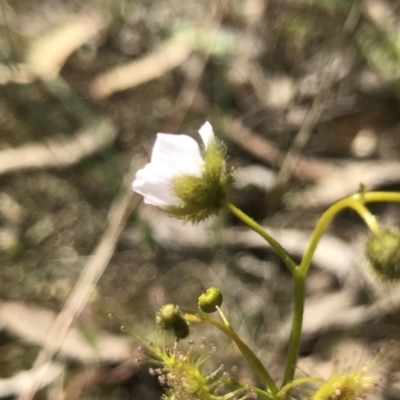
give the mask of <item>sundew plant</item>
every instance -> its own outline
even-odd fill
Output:
[[[164,330],[170,330],[176,338],[175,346],[166,349],[156,344],[148,344],[157,365],[152,371],[167,388],[163,399],[200,399],[233,399],[260,398],[272,400],[289,398],[294,387],[312,383],[314,388],[308,397],[314,400],[356,400],[365,398],[367,394],[376,388],[377,378],[370,372],[377,359],[370,360],[363,367],[334,373],[327,381],[313,376],[299,378],[295,376],[300,346],[305,298],[305,285],[313,255],[326,228],[338,213],[346,209],[353,209],[371,231],[365,247],[365,255],[372,275],[387,284],[400,279],[400,228],[384,228],[366,206],[371,203],[386,202],[400,202],[400,192],[370,192],[361,187],[359,192],[338,201],[332,205],[322,214],[313,231],[306,249],[299,263],[295,262],[285,249],[260,225],[230,202],[229,189],[235,178],[235,172],[227,165],[225,147],[215,136],[211,124],[207,122],[200,128],[201,146],[193,139],[187,135],[158,134],[151,157],[151,162],[138,172],[133,183],[133,190],[142,195],[145,203],[160,207],[173,216],[187,222],[197,223],[213,216],[225,208],[264,239],[272,248],[287,268],[293,280],[293,312],[289,342],[283,376],[278,381],[273,379],[263,362],[235,331],[223,312],[223,294],[218,287],[206,288],[198,300],[198,310],[187,310],[184,304],[165,304],[157,314],[157,325]],[[260,387],[251,387],[236,381],[219,369],[205,375],[202,371],[203,358],[193,355],[191,351],[180,351],[178,345],[179,340],[188,337],[190,325],[197,323],[209,324],[219,330],[234,342],[261,384]]]

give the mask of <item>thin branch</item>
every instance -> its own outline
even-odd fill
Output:
[[[108,121],[103,121],[98,125],[93,125],[80,131],[70,139],[51,139],[43,143],[37,144],[30,144],[15,148],[0,151],[0,176],[15,171],[35,169],[41,169],[53,167],[68,167],[78,163],[84,158],[89,156],[110,145],[115,140],[117,133],[116,128]]]
[[[69,329],[79,316],[90,297],[95,286],[99,280],[108,264],[114,252],[119,237],[123,229],[134,204],[133,197],[133,193],[130,187],[131,177],[129,176],[120,194],[115,200],[111,207],[109,215],[109,224],[91,258],[83,270],[69,298],[49,331],[47,338],[43,347],[36,359],[33,367],[33,371],[35,378],[30,386],[25,388],[18,397],[18,400],[32,400],[33,396],[40,386],[41,380],[38,372],[40,368],[52,359],[59,349]]]

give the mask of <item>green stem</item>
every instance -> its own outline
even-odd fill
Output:
[[[293,380],[297,362],[301,338],[302,324],[303,320],[305,297],[305,276],[302,275],[296,272],[294,279],[294,307],[289,345],[285,369],[284,375],[281,388],[283,387],[289,382]]]
[[[377,220],[363,204],[373,202],[400,202],[400,193],[388,192],[361,192],[340,200],[332,205],[320,218],[313,232],[308,246],[304,254],[299,267],[295,269],[294,278],[294,309],[288,354],[282,386],[283,387],[289,382],[293,380],[299,351],[301,336],[305,297],[305,279],[311,263],[314,253],[323,233],[327,226],[338,213],[346,208],[351,208],[355,210],[364,221],[370,230],[375,234],[379,232],[381,228]]]
[[[299,267],[300,274],[305,276],[307,273],[313,256],[317,246],[327,226],[339,212],[346,208],[351,208],[355,210],[364,221],[370,230],[374,233],[379,232],[380,227],[376,219],[364,205],[365,203],[374,202],[395,201],[400,203],[400,193],[384,192],[362,192],[342,199],[332,205],[320,218],[313,232],[308,246],[304,254]]]
[[[237,217],[267,241],[285,264],[294,277],[294,308],[288,353],[282,385],[283,389],[294,377],[300,345],[305,299],[305,279],[317,246],[327,226],[338,213],[346,208],[353,208],[364,221],[370,230],[375,234],[379,232],[381,228],[377,220],[365,206],[366,203],[375,202],[400,202],[400,193],[390,192],[367,192],[361,191],[358,193],[340,200],[332,205],[320,218],[311,236],[308,246],[298,267],[294,261],[278,242],[274,239],[256,222],[232,204],[226,203],[226,208]],[[199,318],[217,327],[234,340],[237,345],[253,369],[276,398],[277,392],[276,385],[259,360],[254,354],[232,329],[206,316],[200,316]]]
[[[248,362],[250,366],[259,378],[269,390],[275,398],[279,390],[272,378],[259,359],[249,347],[242,340],[234,331],[229,325],[229,327],[205,314],[193,313],[186,310],[180,310],[186,313],[183,317],[189,322],[200,322],[202,321],[213,325],[233,340]]]
[[[306,376],[304,377],[298,378],[294,380],[289,382],[284,386],[281,389],[278,394],[278,397],[282,399],[283,398],[285,398],[286,393],[292,389],[292,388],[301,386],[302,385],[309,383],[319,384],[319,385],[325,381],[321,378],[316,378],[311,376]]]
[[[354,200],[351,204],[349,203],[348,207],[350,207],[354,209],[364,221],[372,233],[376,234],[380,232],[381,228],[378,222],[376,217],[361,203],[356,200]]]
[[[380,192],[376,191],[378,192],[367,192],[356,194],[350,197],[357,197],[357,196],[361,197],[361,201],[365,204],[365,203],[376,202],[399,202],[400,204],[400,192]]]
[[[291,273],[294,275],[297,265],[283,247],[270,235],[265,231],[263,227],[231,203],[227,202],[225,207],[233,214],[253,230],[266,240],[278,255],[285,264]]]
[[[222,378],[221,381],[228,385],[232,386],[238,389],[250,389],[255,392],[258,396],[266,400],[272,400],[273,398],[270,393],[256,387],[249,387],[246,383],[246,385],[228,378],[229,379],[226,379]]]

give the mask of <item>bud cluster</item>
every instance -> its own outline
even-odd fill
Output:
[[[191,341],[191,347],[186,351],[181,351],[175,347],[164,349],[155,345],[151,345],[150,349],[161,367],[157,368],[151,368],[150,373],[157,376],[159,381],[166,389],[163,400],[241,400],[256,398],[255,392],[252,388],[248,387],[228,392],[224,389],[229,378],[229,374],[223,371],[225,365],[221,365],[210,373],[204,375],[202,370],[206,361],[209,356],[202,357],[193,355],[192,352],[194,343]],[[204,343],[200,348],[204,350]]]

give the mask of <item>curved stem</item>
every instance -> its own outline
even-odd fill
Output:
[[[223,379],[220,380],[227,385],[229,385],[239,389],[249,389],[249,388],[253,391],[260,397],[267,400],[271,400],[274,399],[270,393],[256,387],[249,387],[248,385],[242,384],[241,383],[228,378],[229,379]]]
[[[221,330],[224,334],[232,339],[235,343],[248,362],[250,366],[259,378],[270,391],[274,398],[279,390],[272,378],[259,359],[249,347],[242,340],[234,331],[230,326],[227,326],[203,313],[199,314],[195,314],[186,310],[180,310],[185,313],[184,318],[189,322],[205,322],[210,324]]]
[[[389,201],[396,202],[400,202],[400,193],[386,192],[361,192],[340,200],[332,205],[320,218],[312,234],[310,241],[299,266],[294,272],[294,308],[289,346],[287,359],[282,386],[283,388],[289,381],[293,380],[297,361],[300,344],[304,309],[305,295],[305,279],[311,263],[312,258],[323,233],[327,226],[338,213],[346,208],[351,208],[355,210],[364,221],[370,230],[375,234],[379,232],[381,228],[375,216],[365,207],[364,203]]]
[[[263,238],[267,241],[287,267],[292,274],[293,275],[297,266],[297,265],[283,247],[270,235],[265,231],[263,227],[231,203],[226,203],[226,208],[233,214]]]
[[[256,222],[232,204],[227,202],[225,207],[268,242],[288,268],[294,278],[294,308],[288,353],[282,385],[282,389],[293,380],[299,351],[303,318],[305,297],[305,279],[318,243],[327,226],[338,213],[346,208],[353,208],[364,221],[370,230],[375,234],[379,232],[381,228],[377,220],[364,204],[372,202],[400,202],[400,193],[390,192],[367,192],[362,191],[358,193],[340,200],[332,205],[320,218],[313,232],[299,267],[278,242],[274,239]],[[215,326],[233,339],[253,369],[275,397],[279,396],[276,385],[259,360],[254,354],[232,329],[205,315],[197,317]]]
[[[356,194],[350,197],[361,197],[361,199],[362,203],[379,202],[399,202],[400,204],[400,192],[381,192],[378,191],[374,192],[364,192]]]
[[[284,397],[288,391],[295,387],[299,387],[301,385],[309,383],[317,383],[321,384],[324,380],[320,378],[305,376],[305,377],[298,378],[294,380],[289,382],[284,386],[281,389],[278,394],[279,399],[280,398],[284,398]]]
[[[372,233],[376,234],[380,232],[381,228],[378,222],[376,217],[361,203],[355,200],[350,204],[347,206],[350,207],[354,209],[364,221]]]
[[[302,324],[303,320],[305,297],[305,275],[303,275],[296,273],[294,277],[294,307],[289,345],[285,369],[284,375],[281,388],[283,387],[289,382],[293,380],[297,363],[298,356],[301,338]]]
[[[320,218],[313,232],[308,246],[304,254],[299,267],[300,274],[305,275],[308,271],[314,253],[320,239],[327,226],[339,212],[346,208],[351,208],[355,210],[364,221],[370,230],[374,233],[379,232],[380,228],[379,224],[376,219],[364,205],[365,203],[374,202],[382,202],[387,201],[400,202],[400,193],[384,192],[362,192],[342,199],[333,204]]]

